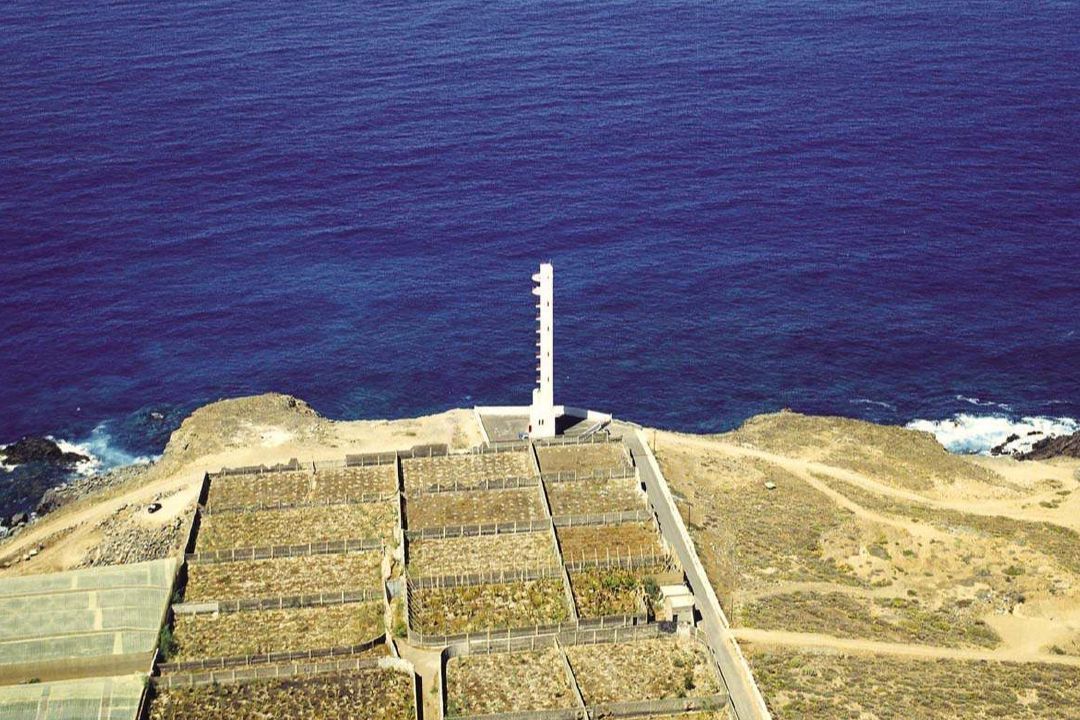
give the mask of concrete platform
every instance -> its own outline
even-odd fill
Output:
[[[490,412],[481,406],[474,409],[490,444],[521,441],[521,435],[528,431],[529,415],[527,407],[515,408],[492,408]],[[595,428],[600,421],[581,416],[581,414],[570,414],[564,413],[557,416],[556,421],[557,435],[570,437],[584,434]]]

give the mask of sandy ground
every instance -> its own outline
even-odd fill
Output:
[[[744,624],[738,611],[732,615],[736,638],[772,648],[845,654],[902,656],[924,659],[990,660],[1058,664],[1080,668],[1080,535],[1080,461],[1062,459],[1024,463],[1011,458],[947,456],[930,436],[900,428],[862,427],[870,424],[782,413],[754,418],[752,431],[703,436],[664,432],[650,433],[669,484],[688,501],[682,512],[696,504],[692,534],[706,562],[719,595],[736,607],[798,592],[827,604],[838,594],[862,604],[871,616],[881,604],[912,599],[945,617],[985,623],[1001,638],[994,647],[949,647],[917,642],[884,642],[878,637],[850,637],[851,625],[829,629],[827,607],[818,615],[802,616],[791,610],[791,626],[754,627]],[[783,542],[799,519],[799,508],[783,508],[786,488],[762,489],[771,474],[813,489],[820,503],[805,512],[818,515],[832,503],[842,525],[823,532],[810,547],[784,547]],[[738,543],[748,544],[746,533],[708,520],[711,502],[758,510],[759,524],[751,533],[778,540],[754,545],[756,567],[740,566]],[[960,513],[977,519],[972,524],[1021,521],[1043,533],[1021,538],[952,526],[949,521],[927,521],[932,512]],[[795,555],[835,561],[838,580],[798,578],[783,561]],[[872,438],[868,447],[853,451],[852,438]],[[1047,536],[1067,539],[1051,547]],[[880,558],[867,551],[876,544]],[[920,509],[905,515],[904,508]]]
[[[459,450],[482,443],[472,410],[456,410],[426,417],[399,420],[333,421],[320,417],[304,403],[287,396],[273,394],[218,402],[197,410],[173,435],[161,460],[130,483],[81,500],[44,517],[18,535],[0,544],[0,565],[18,560],[8,568],[0,568],[0,575],[47,573],[77,567],[107,537],[168,528],[180,517],[185,531],[196,502],[202,476],[225,467],[283,463],[295,458],[302,462],[342,460],[346,454],[406,449],[418,444],[446,443]],[[141,509],[153,501],[162,503],[162,510],[150,515]],[[24,559],[31,550],[38,550],[35,558]]]

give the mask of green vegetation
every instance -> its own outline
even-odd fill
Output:
[[[924,608],[918,600],[898,598],[872,600],[835,593],[795,593],[770,596],[740,605],[738,624],[759,629],[829,634],[847,638],[863,638],[893,642],[905,642],[953,647],[995,647],[1001,640],[994,631],[979,619],[970,616],[958,608],[952,611]]]
[[[999,474],[959,456],[950,454],[929,434],[851,419],[834,417],[813,417],[790,412],[753,417],[728,437],[732,442],[748,444],[775,453],[815,460],[861,473],[885,484],[917,491],[929,490],[937,484],[966,480],[1002,486],[1008,484]]]
[[[161,690],[153,700],[149,714],[150,720],[265,720],[269,718],[304,718],[308,720],[351,720],[362,717],[366,720],[411,720],[415,717],[411,679],[407,674],[385,670],[369,670],[356,672],[323,674],[307,678],[272,680]]]
[[[776,720],[802,720],[806,718],[828,718],[832,720],[911,720],[915,718],[947,718],[951,720],[982,720],[986,718],[1008,718],[1012,720],[1077,720],[1080,716],[1080,688],[1075,667],[1030,663],[1020,664],[977,661],[908,659],[878,655],[870,659],[864,656],[842,656],[809,652],[767,650],[748,645],[744,647],[757,679]]]
[[[559,623],[569,619],[570,614],[561,579],[545,579],[527,582],[491,584],[453,588],[431,588],[412,591],[413,610],[412,625],[422,632],[448,635],[471,632],[481,632],[490,629],[521,627]]]
[[[565,649],[587,705],[624,701],[710,695],[720,692],[718,681],[707,652],[702,645],[684,638],[658,638],[619,643],[569,646]]]
[[[1050,523],[1018,520],[1000,516],[979,515],[932,507],[928,505],[900,500],[873,493],[846,481],[829,476],[814,474],[817,478],[863,507],[885,514],[915,519],[946,530],[967,532],[999,539],[1040,552],[1054,559],[1064,568],[1075,573],[1080,573],[1080,535],[1074,530]],[[1014,574],[1022,574],[1022,569],[1013,567]]]
[[[202,658],[230,657],[277,652],[287,652],[358,645],[383,634],[383,608],[380,601],[319,607],[176,616],[176,660]]]
[[[570,685],[558,649],[548,649],[541,651],[472,655],[453,659],[447,664],[446,673],[448,703],[453,710],[452,715],[480,715],[498,713],[573,708],[577,703]]]

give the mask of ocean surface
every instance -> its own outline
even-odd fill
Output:
[[[727,430],[753,414],[785,408],[900,424],[922,421],[956,451],[983,451],[1017,427],[1075,428],[1080,404],[1080,9],[1076,2],[1010,3],[866,2],[424,2],[101,3],[6,0],[0,14],[0,444],[30,433],[52,435],[91,450],[101,468],[159,454],[172,428],[195,406],[218,398],[274,390],[295,394],[334,418],[399,417],[476,404],[528,403],[533,374],[531,273],[542,259],[556,265],[556,401],[602,409],[650,425],[702,432]]]

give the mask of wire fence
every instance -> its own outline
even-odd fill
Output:
[[[315,508],[346,505],[352,505],[387,502],[397,499],[397,493],[364,493],[351,496],[347,494],[340,497],[316,499],[292,502],[285,501],[260,503],[247,505],[236,503],[215,503],[211,501],[206,504],[202,511],[205,516],[226,513],[244,513],[270,511],[300,508]]]
[[[532,476],[530,477],[509,477],[498,479],[489,479],[470,481],[455,480],[447,482],[434,482],[421,487],[409,489],[406,494],[410,497],[417,497],[427,494],[433,494],[449,492],[474,491],[481,491],[536,487],[540,482],[539,477]]]
[[[311,593],[299,595],[200,601],[173,604],[172,610],[175,615],[191,615],[217,613],[230,613],[243,611],[285,609],[338,605],[379,600],[383,597],[383,591],[374,587],[334,592]]]
[[[517,641],[529,642],[534,637],[549,636],[547,642],[553,645],[555,636],[565,643],[564,636],[575,639],[579,637],[591,637],[598,633],[603,637],[620,637],[617,630],[638,625],[648,625],[648,617],[640,613],[631,615],[619,615],[569,622],[512,628],[493,628],[471,633],[447,634],[425,633],[410,626],[408,636],[410,643],[428,646],[440,646],[454,644],[460,644],[489,646],[493,643],[513,643]],[[612,642],[617,640],[598,640],[595,642]]]
[[[564,555],[564,565],[569,572],[575,572],[596,569],[605,569],[614,568],[630,570],[645,568],[661,568],[665,570],[675,569],[676,565],[672,557],[668,554],[654,551],[642,551],[636,552],[627,547],[607,548],[602,555],[597,549],[591,556],[585,552],[569,558]]]
[[[612,480],[636,478],[637,474],[635,469],[630,465],[617,468],[597,468],[590,471],[569,471],[547,472],[542,474],[543,480],[552,483],[597,480]]]
[[[405,530],[406,536],[409,540],[434,539],[533,532],[547,530],[552,526],[551,520],[547,518],[499,523],[460,525],[433,527]]]
[[[419,590],[433,588],[443,588],[466,587],[487,584],[494,584],[533,581],[543,579],[560,578],[562,573],[559,564],[541,567],[529,568],[513,568],[489,570],[472,573],[461,573],[431,576],[407,577],[411,590]]]
[[[252,466],[244,466],[233,468],[222,467],[218,473],[209,473],[210,478],[240,475],[256,475],[272,473],[293,472],[307,469],[307,466],[300,463],[296,458],[292,458],[288,463],[269,466],[264,465]]]
[[[316,675],[324,673],[353,671],[380,668],[382,665],[379,658],[356,656],[352,657],[303,660],[200,671],[179,671],[152,677],[151,681],[156,689],[167,689],[179,687],[196,687],[214,684],[247,682],[268,679],[278,679]]]
[[[533,441],[538,446],[591,445],[613,443],[622,443],[621,438],[613,437],[607,434],[594,434],[586,436],[579,435],[575,436],[560,436],[549,438],[538,438]]]
[[[207,551],[188,553],[185,559],[190,563],[221,563],[332,554],[337,554],[375,550],[381,550],[385,542],[380,538],[366,538],[303,544],[244,548],[233,548],[214,551]]]
[[[615,525],[630,522],[644,522],[652,519],[653,515],[650,510],[643,508],[635,510],[590,514],[566,514],[553,516],[552,521],[556,527],[566,527],[604,525]]]
[[[355,656],[369,651],[380,645],[385,643],[385,633],[363,643],[354,645],[303,651],[287,651],[272,653],[264,653],[215,658],[207,658],[185,661],[161,663],[158,668],[162,675],[179,672],[188,672],[232,668],[263,664],[314,660],[318,659]]]

